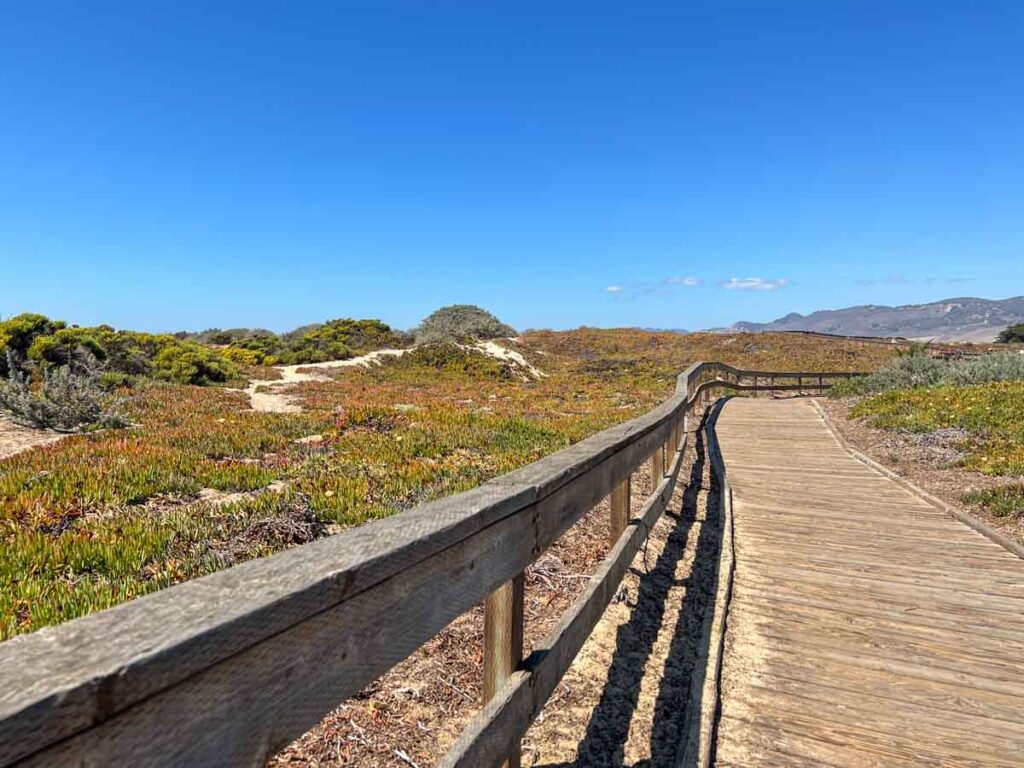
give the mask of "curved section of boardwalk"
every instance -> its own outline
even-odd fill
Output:
[[[1024,561],[855,459],[832,435],[815,406],[806,400],[733,399],[724,406],[716,431],[733,490],[735,574],[728,614],[716,751],[719,766],[787,765],[886,766],[1024,766]]]

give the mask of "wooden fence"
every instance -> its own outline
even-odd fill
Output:
[[[845,341],[860,347],[873,346],[885,346],[897,351],[907,352],[918,348],[928,355],[942,359],[956,359],[977,358],[989,352],[1008,349],[1019,351],[1024,348],[1020,345],[1011,345],[980,342],[966,342],[915,341],[904,337],[883,336],[875,337],[869,336],[843,335],[812,331],[787,330],[779,332],[833,341]]]
[[[446,766],[517,766],[520,740],[591,632],[643,542],[671,498],[683,459],[689,414],[709,400],[712,390],[824,392],[833,380],[860,374],[846,373],[746,371],[715,363],[696,363],[679,376],[675,394],[654,410],[470,491],[265,558],[237,565],[116,607],[0,643],[0,765],[256,765],[312,727],[331,709],[397,664],[460,615],[485,600],[484,705],[440,764]],[[524,570],[576,521],[605,497],[610,496],[609,551],[580,597],[526,659],[522,659]],[[653,488],[636,517],[630,517],[631,475],[646,461],[650,466]]]

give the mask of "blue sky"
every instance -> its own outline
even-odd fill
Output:
[[[1024,6],[1018,3],[766,2],[571,3],[243,3],[7,3],[0,31],[0,317],[31,309],[78,322],[158,330],[245,325],[280,329],[333,316],[378,317],[404,328],[445,302],[478,302],[517,327],[638,326],[699,328],[859,303],[910,303],[964,294],[999,298],[1024,292]]]

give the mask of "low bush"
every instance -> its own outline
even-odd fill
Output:
[[[515,328],[503,323],[491,313],[477,306],[471,305],[450,305],[437,310],[423,320],[413,332],[417,343],[425,343],[479,339],[490,339],[516,336]]]
[[[831,391],[832,397],[840,397],[944,385],[965,386],[1004,381],[1024,381],[1024,354],[1003,351],[988,353],[978,358],[959,360],[943,360],[931,357],[923,352],[896,357],[892,363],[870,375],[840,382]]]
[[[93,360],[101,374],[117,374],[127,377],[153,377],[172,382],[198,384],[224,383],[238,374],[238,365],[221,350],[170,335],[118,330],[108,325],[92,327],[69,327],[62,321],[52,321],[42,315],[24,314],[0,323],[0,375],[8,375],[7,351],[18,364],[20,371],[37,380],[47,369],[69,365],[77,358],[88,357]],[[120,386],[130,379],[106,380],[103,385]],[[251,355],[246,355],[241,364],[250,364]]]
[[[32,361],[46,365],[69,365],[77,355],[88,354],[100,362],[106,359],[106,350],[96,334],[97,329],[79,328],[63,328],[50,335],[37,336],[28,349],[27,356]]]
[[[9,358],[6,352],[11,352],[14,360],[21,362],[27,358],[29,349],[37,338],[53,334],[67,326],[63,321],[53,321],[43,315],[32,313],[24,313],[0,322],[0,374],[7,375],[9,371]]]
[[[255,366],[262,365],[267,356],[260,351],[238,347],[229,347],[223,350],[224,357],[234,363],[244,366]]]
[[[379,320],[357,320],[348,318],[330,320],[325,323],[307,325],[280,336],[269,332],[263,332],[247,336],[233,341],[226,351],[230,356],[232,350],[243,350],[256,353],[261,365],[295,365],[347,359],[355,355],[390,347],[407,347],[411,341],[408,335],[394,330]]]
[[[1024,323],[1009,326],[1000,332],[996,340],[997,343],[1024,343]]]
[[[851,409],[850,414],[855,418],[865,417],[869,425],[876,428],[924,433],[951,428],[965,430],[970,437],[963,447],[966,453],[962,466],[990,475],[1024,475],[1024,410],[1020,405],[1024,400],[1024,382],[1003,381],[967,386],[946,386],[888,391],[866,398]]]
[[[963,496],[963,500],[968,503],[981,505],[997,518],[1018,517],[1024,516],[1024,484],[1014,484],[986,490],[973,492]]]
[[[197,385],[205,385],[226,382],[239,374],[237,366],[223,356],[204,346],[191,342],[176,341],[162,348],[153,359],[153,374],[156,378],[173,382]]]
[[[9,373],[6,381],[0,382],[0,409],[7,413],[13,421],[26,426],[72,432],[91,427],[123,427],[128,423],[119,410],[119,404],[108,395],[101,386],[99,369],[95,359],[86,354],[78,355],[66,365],[52,366],[44,371],[42,383],[38,389],[34,388],[27,374],[14,365],[13,355],[9,354]]]
[[[110,371],[108,370],[101,373],[99,379],[99,383],[102,388],[107,391],[113,391],[120,388],[129,388],[134,387],[138,380],[138,377],[128,374],[116,371]]]
[[[417,347],[389,365],[412,368],[425,368],[467,375],[471,378],[488,378],[506,380],[511,380],[515,378],[512,368],[506,363],[475,350],[463,348],[453,343],[431,343]]]

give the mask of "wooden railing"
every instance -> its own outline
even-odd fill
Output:
[[[871,346],[882,346],[905,352],[918,348],[930,356],[945,359],[977,358],[988,352],[1010,348],[1010,346],[981,342],[959,342],[915,341],[904,337],[843,335],[812,331],[785,330],[779,333],[796,335],[833,341],[845,341],[860,347]]]
[[[201,577],[125,604],[0,644],[0,765],[256,765],[316,724],[326,713],[402,660],[462,613],[485,600],[485,704],[440,764],[447,766],[517,765],[519,742],[606,608],[633,558],[671,498],[683,459],[688,417],[720,387],[740,391],[825,391],[833,380],[859,374],[843,373],[746,371],[715,363],[696,363],[679,376],[674,396],[654,410],[470,491],[274,555]],[[522,661],[523,573],[578,518],[610,495],[609,551],[580,597],[526,659]],[[631,516],[632,474],[648,461],[653,487],[636,518]]]

